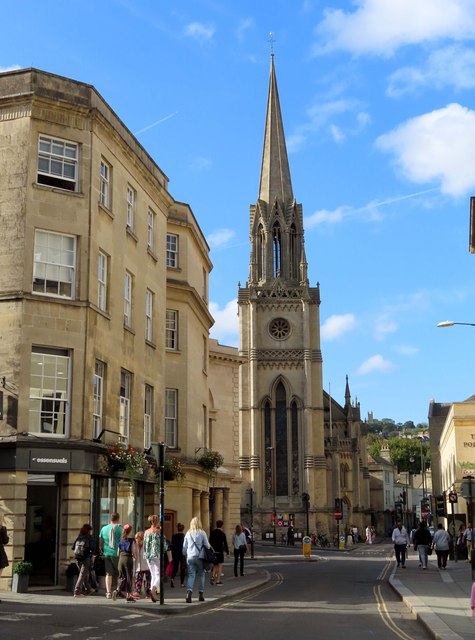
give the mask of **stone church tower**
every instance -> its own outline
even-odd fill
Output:
[[[322,359],[320,344],[319,287],[309,287],[305,251],[302,206],[296,202],[293,193],[274,65],[272,54],[258,202],[250,207],[250,236],[251,248],[249,278],[244,287],[239,287],[238,304],[240,327],[240,356],[246,359],[240,367],[240,463],[243,481],[241,509],[243,520],[254,525],[256,531],[271,534],[274,526],[284,531],[290,522],[298,529],[323,532],[333,536],[354,525],[361,529],[371,522],[369,479],[367,452],[367,424],[361,421],[359,402],[352,403],[347,377],[343,406],[323,390]],[[334,519],[337,512],[341,513],[341,520]]]
[[[302,496],[307,493],[311,519],[310,528],[315,525],[319,512],[326,522],[328,510],[327,471],[324,436],[324,407],[322,379],[322,359],[320,347],[319,287],[309,287],[305,251],[302,206],[296,202],[293,193],[274,65],[274,58],[272,54],[258,203],[250,207],[250,234],[251,248],[249,278],[244,287],[239,287],[238,302],[240,325],[240,355],[247,358],[240,370],[241,467],[244,487],[248,491],[242,502],[248,502],[252,488],[254,525],[259,531],[272,531],[272,515],[274,511],[284,519],[294,514],[296,527],[306,529],[307,510]]]

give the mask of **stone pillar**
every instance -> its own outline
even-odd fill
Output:
[[[211,524],[213,529],[216,524],[216,520],[224,520],[223,506],[224,502],[224,490],[221,488],[215,488],[214,493],[215,502],[214,503],[214,522]]]
[[[201,518],[200,490],[193,489],[192,492],[192,516],[190,517],[194,517],[196,516]]]
[[[209,534],[210,526],[210,521],[209,498],[209,492],[203,491],[201,493],[200,500],[201,506],[200,504],[201,519],[204,530]]]
[[[228,545],[229,543],[229,535],[234,531],[234,527],[232,522],[230,522],[229,511],[229,489],[223,489],[222,492],[223,501],[222,510],[223,515],[222,519],[223,521],[223,529],[228,536]]]

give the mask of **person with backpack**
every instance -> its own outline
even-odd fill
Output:
[[[74,597],[82,597],[91,593],[90,584],[90,569],[94,548],[94,541],[91,535],[92,528],[91,525],[86,523],[81,528],[77,537],[72,546],[77,566],[79,570],[79,574],[74,591]]]

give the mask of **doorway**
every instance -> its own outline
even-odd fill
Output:
[[[33,563],[33,573],[30,578],[30,584],[37,586],[48,586],[56,584],[57,574],[57,567],[56,563],[58,532],[57,528],[58,516],[58,505],[59,491],[55,475],[39,474],[29,474],[27,484],[27,500],[25,546],[25,560]]]

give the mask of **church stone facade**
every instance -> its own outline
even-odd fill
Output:
[[[359,406],[351,403],[348,384],[344,407],[340,406],[323,391],[322,354],[320,344],[320,289],[310,286],[307,271],[302,206],[294,197],[288,160],[274,64],[272,56],[258,202],[250,207],[250,238],[251,246],[249,276],[244,287],[239,287],[240,355],[246,358],[240,372],[241,451],[240,461],[243,478],[243,509],[247,510],[249,488],[255,492],[253,516],[255,527],[264,532],[291,524],[302,530],[307,528],[332,533],[337,529],[334,518],[335,504],[341,508],[343,524],[364,524],[369,511],[369,489],[366,456],[366,426],[361,424]]]

